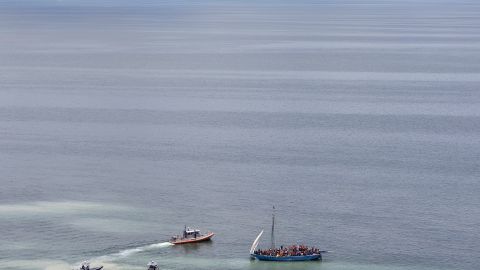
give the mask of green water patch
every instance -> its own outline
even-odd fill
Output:
[[[80,201],[35,201],[37,202],[32,202],[16,204],[0,204],[0,218],[4,217],[4,218],[13,216],[24,217],[33,217],[37,216],[44,217],[50,215],[72,215],[89,213],[110,212],[116,212],[128,210],[132,210],[130,207],[108,204]]]

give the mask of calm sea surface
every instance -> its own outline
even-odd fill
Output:
[[[49,270],[70,269],[86,258],[108,270],[144,270],[148,261],[156,260],[162,269],[231,270],[393,270],[480,269],[480,3],[476,1],[219,1],[86,1],[12,1],[0,1],[0,270]],[[304,243],[333,251],[321,262],[276,264],[249,261],[248,249],[261,228],[267,231],[260,244],[267,247],[272,205],[277,207],[277,244]],[[200,245],[175,247],[165,243],[171,235],[180,233],[185,224],[217,232],[213,242]]]

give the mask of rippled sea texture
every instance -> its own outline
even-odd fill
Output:
[[[480,3],[476,1],[221,1],[90,1],[85,0],[0,1],[0,269],[45,270],[69,269],[86,259],[103,264],[107,270],[145,269],[148,260],[157,260],[162,269],[343,270],[479,269],[480,263]],[[332,251],[323,262],[284,264],[251,262],[247,255],[251,242],[262,228],[269,229],[272,204],[277,206],[277,244],[304,243]],[[185,223],[218,233],[211,243],[180,247],[164,243],[173,234],[180,233]],[[260,244],[268,246],[268,232]]]

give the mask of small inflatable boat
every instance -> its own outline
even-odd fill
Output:
[[[103,266],[94,267],[90,267],[90,263],[86,261],[84,261],[80,267],[79,270],[102,270],[103,268]]]

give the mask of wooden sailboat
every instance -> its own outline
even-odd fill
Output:
[[[322,260],[322,253],[326,253],[326,251],[321,251],[316,248],[309,248],[305,246],[291,246],[287,248],[283,248],[283,246],[279,249],[275,247],[275,207],[273,207],[272,221],[271,238],[271,245],[269,250],[263,250],[257,249],[258,244],[261,237],[264,231],[262,230],[256,238],[252,244],[250,251],[250,255],[252,259],[257,259],[263,261],[303,261]]]

